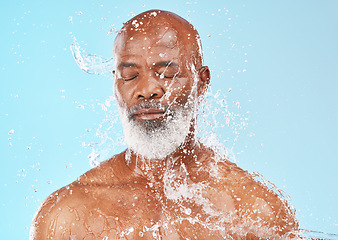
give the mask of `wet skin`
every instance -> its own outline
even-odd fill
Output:
[[[297,222],[288,204],[265,186],[253,179],[251,175],[225,159],[220,159],[213,149],[207,148],[194,139],[194,122],[192,122],[190,132],[185,141],[176,151],[165,159],[146,160],[127,149],[79,177],[76,181],[50,195],[41,206],[32,222],[31,239],[188,239],[275,239],[284,239],[289,232],[297,229]],[[139,15],[127,22],[115,41],[114,47],[115,73],[114,90],[119,106],[129,109],[143,101],[156,101],[166,106],[181,106],[205,94],[210,78],[209,69],[202,65],[202,58],[200,54],[196,31],[188,22],[174,14],[161,11],[150,11]],[[139,122],[146,121],[163,121],[167,116],[164,110],[154,108],[137,110],[132,116]]]

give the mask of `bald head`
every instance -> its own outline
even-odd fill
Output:
[[[118,100],[128,105],[133,105],[133,101],[138,102],[141,95],[143,99],[156,97],[164,101],[163,96],[168,100],[168,96],[174,96],[171,92],[177,90],[187,91],[186,93],[176,96],[174,102],[182,104],[187,101],[187,96],[190,95],[191,90],[196,90],[193,99],[197,96],[203,95],[207,88],[210,78],[210,73],[208,67],[202,65],[202,52],[199,34],[195,28],[188,21],[173,13],[160,10],[151,10],[138,15],[126,22],[118,34],[114,43],[113,56],[115,67],[114,73],[115,77],[114,89]],[[135,89],[130,88],[132,84]],[[143,94],[138,92],[143,90]],[[121,99],[118,97],[124,95]],[[123,93],[130,92],[126,95]]]
[[[169,50],[177,51],[178,55],[184,56],[185,64],[193,64],[196,70],[197,69],[201,68],[203,63],[202,52],[199,34],[192,24],[181,17],[171,12],[159,10],[149,10],[134,17],[124,24],[117,36],[114,43],[114,57],[115,57],[127,48],[129,47],[130,43],[137,45],[145,51],[147,51],[157,47],[165,47]],[[132,52],[135,49],[131,49]]]

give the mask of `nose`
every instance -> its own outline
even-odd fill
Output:
[[[135,93],[135,97],[138,99],[143,99],[141,100],[150,99],[160,98],[164,95],[164,91],[158,80],[153,77],[149,77],[151,76],[141,79],[140,78],[136,87]]]

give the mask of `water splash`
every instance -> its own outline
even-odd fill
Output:
[[[99,158],[100,154],[96,152],[98,151],[95,150],[95,148],[93,148],[91,153],[88,156],[89,162],[91,166],[91,167],[95,167],[99,165],[99,163],[97,159]]]
[[[121,147],[125,145],[123,134],[121,130],[119,130],[119,114],[116,105],[116,103],[113,96],[109,96],[103,103],[98,103],[97,106],[100,106],[100,110],[104,112],[105,116],[101,122],[95,130],[89,132],[93,132],[93,136],[90,138],[94,141],[88,144],[84,143],[83,145],[85,148],[89,147],[91,148],[91,152],[88,156],[90,164],[93,167],[97,166],[100,162],[110,158],[112,156],[117,153],[117,148]]]
[[[244,234],[241,228],[247,228],[253,224],[260,230],[259,235],[264,236],[273,235],[272,230],[252,221],[245,221],[235,227],[231,225],[234,219],[233,215],[225,214],[215,208],[213,203],[201,194],[208,186],[203,183],[190,183],[187,171],[183,166],[178,175],[181,181],[173,181],[177,173],[169,170],[165,173],[163,178],[164,186],[164,193],[166,198],[176,203],[178,210],[183,213],[183,217],[178,217],[169,221],[165,221],[153,223],[151,229],[154,238],[158,239],[157,234],[160,228],[165,226],[174,224],[175,222],[188,221],[193,224],[197,223],[205,228],[213,231],[224,230],[225,226],[230,227],[229,231],[240,235]],[[214,93],[210,89],[206,96],[201,103],[199,112],[197,137],[208,147],[210,147],[220,154],[215,158],[216,162],[228,159],[235,162],[236,160],[233,148],[242,132],[245,131],[248,124],[248,119],[246,115],[239,112],[243,111],[239,102],[228,100],[226,96],[220,90]],[[92,144],[92,151],[88,156],[91,166],[95,167],[99,164],[100,160],[105,160],[118,144],[120,139],[116,137],[115,124],[119,119],[116,105],[112,108],[113,97],[109,97],[105,102],[98,104],[107,116],[97,129],[95,136],[99,139],[96,143]],[[79,67],[85,72],[91,74],[102,74],[109,72],[113,69],[113,63],[112,59],[107,60],[96,55],[86,54],[75,39],[71,49],[75,60]],[[202,219],[192,211],[187,202],[193,203],[201,207],[202,211],[208,215],[207,219]],[[122,235],[132,235],[135,229],[128,228],[121,232]],[[223,131],[227,137],[224,141],[220,140],[217,133]],[[211,175],[218,170],[216,164],[210,167],[210,171]],[[160,204],[166,205],[160,199]],[[119,135],[123,137],[120,129]],[[232,92],[230,88],[227,92]],[[170,211],[173,209],[166,209]]]
[[[302,239],[310,240],[312,239],[316,239],[321,240],[319,239],[332,240],[338,240],[338,234],[324,233],[326,232],[315,231],[302,229],[301,231],[301,235]]]
[[[94,54],[86,54],[85,50],[81,48],[75,37],[74,38],[74,43],[70,46],[70,50],[71,50],[75,61],[80,68],[80,69],[89,74],[94,74],[103,75],[101,74],[109,73],[113,71],[113,58],[107,59],[104,58],[100,56],[98,56]]]
[[[202,143],[211,148],[216,150],[220,155],[220,159],[227,159],[233,162],[236,162],[236,155],[234,152],[234,147],[240,137],[241,134],[245,132],[249,123],[248,113],[241,113],[241,109],[237,107],[236,102],[230,100],[228,96],[220,90],[217,90],[215,94],[210,87],[199,107],[199,115],[197,127],[197,135]],[[219,136],[221,132],[224,136]]]

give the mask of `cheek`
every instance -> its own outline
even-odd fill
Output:
[[[114,93],[115,99],[119,106],[121,106],[122,102],[122,97],[119,90],[118,91],[118,87],[116,85],[115,83],[113,89],[114,89]]]
[[[117,102],[120,106],[124,106],[124,107],[130,102],[130,98],[131,94],[129,90],[126,85],[117,80],[118,81],[114,83],[114,94]]]
[[[166,100],[172,103],[183,105],[187,102],[191,93],[192,87],[191,80],[190,82],[188,78],[179,78],[181,79],[177,79],[172,82],[168,82],[166,88]]]

